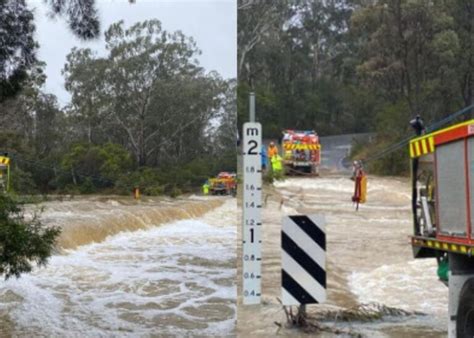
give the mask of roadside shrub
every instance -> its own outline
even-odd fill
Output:
[[[96,188],[91,178],[89,177],[87,177],[84,182],[80,185],[79,189],[80,193],[85,194],[91,194],[95,193],[97,189]]]
[[[67,175],[68,181],[78,185],[86,184],[85,191],[89,191],[92,189],[91,185],[97,188],[111,187],[116,180],[125,172],[129,172],[132,167],[133,162],[128,151],[118,144],[107,143],[106,144],[97,146],[88,144],[77,144],[72,147],[68,153],[64,155],[61,162],[63,170],[72,174]]]
[[[159,186],[158,185],[154,186],[147,187],[143,190],[143,194],[150,196],[159,196],[164,194],[165,193],[165,189],[164,186]]]
[[[31,173],[24,171],[17,166],[13,166],[11,170],[11,190],[17,193],[24,194],[34,194],[38,192],[38,190]]]
[[[150,195],[157,195],[161,194],[164,189],[161,184],[160,180],[159,175],[156,169],[151,168],[147,167],[143,167],[138,170],[128,173],[122,174],[118,179],[115,184],[116,191],[121,194],[127,195],[132,193],[134,188],[138,187],[143,194]]]
[[[179,187],[173,186],[170,191],[169,195],[171,196],[169,197],[175,198],[182,194],[182,193],[181,189],[177,188]]]
[[[6,280],[13,276],[18,278],[23,273],[27,273],[32,271],[33,265],[35,263],[41,266],[46,264],[53,251],[55,242],[60,233],[60,228],[56,227],[44,226],[40,221],[36,213],[32,218],[24,216],[24,212],[19,203],[6,194],[0,192],[0,274],[4,275]]]

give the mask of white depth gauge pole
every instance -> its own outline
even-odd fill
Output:
[[[261,299],[261,231],[262,183],[261,160],[262,133],[260,123],[254,122],[255,114],[255,98],[253,92],[250,95],[250,116],[251,122],[245,123],[243,127],[243,219],[242,229],[243,249],[243,304],[259,304]]]

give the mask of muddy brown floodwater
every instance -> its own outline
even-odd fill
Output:
[[[240,336],[271,336],[277,333],[278,328],[275,322],[285,323],[285,315],[277,299],[281,296],[280,233],[282,216],[296,214],[322,214],[326,217],[328,301],[323,306],[308,306],[308,313],[315,313],[324,309],[346,309],[362,304],[375,303],[417,313],[409,316],[388,316],[379,321],[342,323],[326,322],[327,326],[340,328],[369,337],[445,337],[447,333],[447,318],[448,288],[437,280],[436,263],[433,259],[419,260],[413,259],[408,237],[412,230],[410,207],[410,189],[408,179],[369,177],[367,202],[356,212],[351,200],[354,183],[346,176],[331,175],[317,178],[290,178],[276,183],[263,194],[266,201],[263,210],[263,240],[262,305],[243,306],[239,297],[237,331]],[[305,336],[303,332],[285,328],[279,330],[278,334],[284,336]],[[239,263],[239,289],[241,286],[240,261]],[[325,333],[320,336],[331,337],[331,333]]]
[[[61,252],[52,257],[48,265],[18,279],[10,279],[0,285],[0,337],[144,337],[186,335],[235,336],[236,306],[236,229],[237,210],[235,198],[190,197],[178,199],[144,199],[140,202],[117,197],[84,198],[70,201],[45,203],[42,218],[45,223],[59,225],[64,229],[59,241]]]

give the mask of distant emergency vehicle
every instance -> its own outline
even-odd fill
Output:
[[[284,130],[282,138],[282,144],[283,160],[286,174],[292,174],[305,173],[315,175],[319,175],[319,171],[321,158],[321,146],[319,141],[319,137],[315,131],[306,131]]]
[[[236,174],[227,172],[220,172],[217,177],[209,179],[209,190],[212,195],[230,195],[235,196],[236,194],[237,185]]]

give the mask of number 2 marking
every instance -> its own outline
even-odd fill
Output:
[[[248,154],[251,155],[258,155],[258,153],[259,152],[255,151],[257,147],[257,141],[253,140],[251,140],[247,143],[251,146],[250,147],[248,150]]]

